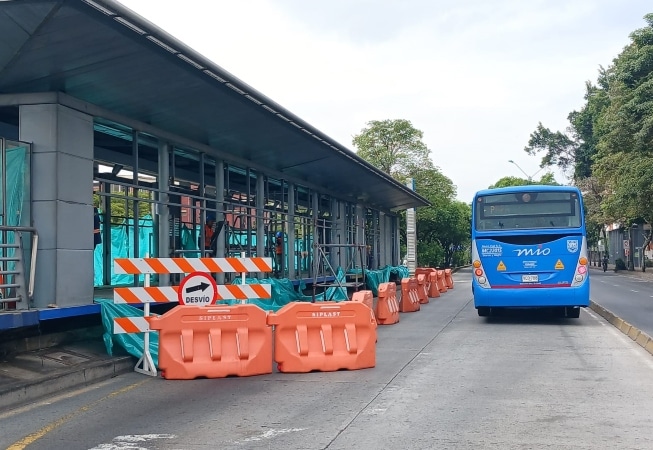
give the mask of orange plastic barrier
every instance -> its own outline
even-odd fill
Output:
[[[358,302],[320,302],[316,303],[294,302],[286,305],[276,312],[268,314],[268,325],[275,325],[274,342],[274,359],[277,363],[279,372],[335,371],[342,369],[351,370],[374,367],[376,355],[376,324],[367,306]]]
[[[441,294],[442,293],[446,293],[448,289],[446,283],[444,270],[438,268],[437,273],[437,277],[438,288]]]
[[[429,303],[427,283],[426,282],[426,276],[427,275],[423,274],[416,275],[418,286],[418,298],[420,304],[425,304]]]
[[[418,286],[417,279],[413,277],[402,279],[401,284],[401,291],[400,312],[414,312],[420,310],[420,306],[418,290]]]
[[[441,295],[439,291],[437,279],[437,272],[434,268],[428,275],[429,279],[430,279],[429,292],[429,297],[432,298],[437,298]]]
[[[373,292],[370,290],[362,290],[353,293],[351,301],[358,302],[362,303],[369,307],[374,313],[373,296]]]
[[[452,274],[452,270],[448,268],[449,269],[445,269],[445,281],[448,289],[453,289],[454,287],[453,279]]]
[[[440,294],[437,282],[437,270],[433,268],[415,268],[415,275],[424,274],[426,275],[427,293],[428,298],[436,298],[440,296]]]
[[[386,282],[380,284],[378,288],[378,298],[376,308],[376,315],[377,323],[381,325],[389,325],[397,323],[400,319],[399,306],[396,296],[396,283],[392,282]]]
[[[164,378],[169,379],[219,378],[231,375],[247,376],[272,373],[272,329],[267,323],[267,313],[255,305],[249,304],[230,306],[178,306],[161,316],[150,318],[150,329],[159,330],[159,360],[158,364]]]

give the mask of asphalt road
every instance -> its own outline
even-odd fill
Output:
[[[616,273],[612,271],[605,272],[593,270],[590,277],[591,282],[590,295],[591,299],[649,335],[653,337],[653,274],[642,275],[624,271]]]
[[[276,373],[251,377],[170,381],[132,373],[34,405],[0,413],[0,448],[21,449],[397,449],[476,449],[571,448],[576,449],[653,448],[652,422],[653,412],[653,357],[591,310],[583,310],[579,319],[565,319],[522,313],[487,319],[478,317],[471,301],[469,273],[455,274],[456,289],[424,306],[420,312],[402,314],[399,324],[379,327],[376,368],[362,370],[297,374]],[[606,277],[594,276],[593,295],[624,296]]]

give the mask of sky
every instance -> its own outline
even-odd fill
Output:
[[[356,151],[351,140],[373,120],[404,119],[423,132],[423,141],[430,150],[433,162],[456,186],[458,201],[471,202],[474,193],[507,176],[538,178],[548,170],[539,171],[541,156],[530,156],[523,150],[539,122],[555,131],[564,131],[569,126],[567,115],[583,106],[586,81],[596,82],[600,66],[607,68],[629,42],[630,33],[646,25],[643,16],[653,11],[651,0],[216,0],[119,0],[124,4],[347,148]],[[554,171],[557,182],[570,183],[563,173]]]

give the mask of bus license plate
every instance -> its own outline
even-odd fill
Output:
[[[528,283],[537,282],[539,281],[538,276],[539,275],[522,275],[522,282]]]

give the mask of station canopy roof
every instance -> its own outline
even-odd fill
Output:
[[[267,168],[294,182],[318,187],[355,203],[359,202],[383,210],[397,210],[428,205],[426,200],[267,97],[118,2],[111,0],[0,0],[0,26],[3,36],[0,45],[0,94],[61,92],[105,109],[216,149],[216,155],[229,155],[252,162],[252,167]]]

